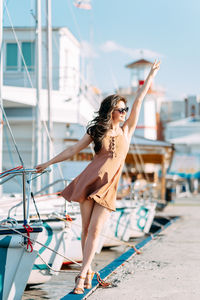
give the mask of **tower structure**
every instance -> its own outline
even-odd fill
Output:
[[[154,81],[152,83],[143,102],[140,113],[138,123],[136,129],[135,134],[143,137],[155,140],[156,139],[162,139],[162,128],[160,122],[159,114],[161,98],[163,97],[163,92],[159,91],[154,88]],[[128,100],[130,107],[135,99],[138,89],[143,85],[153,63],[151,61],[144,59],[140,59],[124,66],[130,70],[130,78],[129,87],[125,88],[120,88],[117,93],[124,95]]]

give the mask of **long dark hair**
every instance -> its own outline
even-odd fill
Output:
[[[92,137],[94,144],[94,149],[95,153],[98,153],[101,149],[102,145],[102,141],[107,132],[111,127],[112,113],[116,106],[119,101],[123,101],[126,105],[127,101],[124,97],[123,97],[117,94],[113,94],[105,98],[101,103],[99,111],[97,113],[99,114],[91,121],[90,121],[87,127],[87,133]]]

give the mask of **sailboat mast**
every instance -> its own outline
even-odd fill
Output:
[[[41,113],[40,115],[41,107],[41,99],[42,77],[42,30],[41,25],[42,27],[41,20],[41,0],[36,0],[36,71],[35,69],[36,77],[36,95],[37,101],[36,99],[35,118],[35,156],[34,161],[35,159],[35,165],[42,162],[41,161],[42,132],[41,121]],[[38,179],[35,187],[38,191],[40,188],[40,182]]]
[[[3,0],[0,0],[0,101],[2,107],[3,105],[2,93],[3,81]],[[0,172],[2,172],[2,165],[3,141],[3,117],[2,110],[0,110],[0,148]],[[2,186],[0,186],[0,197],[2,193]]]
[[[47,22],[46,26],[47,31],[46,29],[47,51],[47,84],[48,104],[48,122],[47,122],[49,134],[50,138],[52,138],[52,133],[53,128],[52,119],[52,114],[51,110],[52,102],[52,24],[51,17],[52,13],[51,8],[51,0],[46,0],[46,11],[47,19],[46,17]],[[52,156],[52,144],[50,139],[47,139],[47,160],[49,160]],[[52,173],[48,174],[47,173],[48,179],[48,184],[50,184]]]

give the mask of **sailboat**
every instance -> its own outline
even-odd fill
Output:
[[[29,212],[27,205],[26,188],[27,176],[35,171],[25,169],[24,167],[20,168],[21,169],[7,171],[5,176],[12,176],[21,175],[23,184],[22,186],[23,190],[23,220],[20,224],[16,219],[12,218],[0,219],[0,253],[1,257],[0,274],[0,299],[3,300],[21,299],[23,293],[27,283],[29,277],[32,270],[33,265],[38,253],[35,242],[38,236],[42,232],[42,228],[41,224],[37,224],[30,226],[27,217],[27,215]],[[3,172],[0,177],[4,176],[5,172]]]
[[[7,196],[1,199],[0,232],[1,239],[0,250],[4,259],[0,269],[1,274],[0,295],[3,299],[20,299],[25,287],[27,283],[32,284],[43,283],[50,279],[52,275],[61,268],[63,261],[63,257],[69,244],[70,234],[70,223],[53,216],[48,213],[38,216],[38,211],[36,203],[33,197],[33,202],[31,202],[33,174],[37,178],[36,169],[26,169],[24,162],[21,156],[5,113],[3,106],[2,95],[0,94],[3,117],[2,117],[7,125],[18,156],[22,165],[11,170],[6,171],[0,174],[1,184],[11,180],[16,176],[22,175],[23,181],[22,189],[23,195],[23,199],[19,196],[15,198]],[[31,248],[31,255],[27,254],[24,246],[28,243]],[[40,12],[41,1],[37,1],[38,12]],[[2,57],[2,32],[1,30],[1,59]],[[35,241],[34,248],[31,243],[32,237]],[[38,110],[35,116],[39,125],[38,115]],[[39,87],[38,89],[38,100],[40,96]],[[3,80],[1,75],[1,86],[3,85]],[[23,276],[19,276],[19,272],[23,272]],[[3,0],[1,0],[1,9],[3,6]],[[38,66],[38,73],[40,73],[40,66]],[[38,25],[42,26],[40,20]],[[41,18],[38,13],[38,20]],[[23,215],[20,209],[23,208]],[[37,31],[41,33],[41,28]],[[40,57],[37,61],[39,65]],[[38,48],[42,47],[38,44]],[[41,141],[37,140],[37,144]],[[37,86],[40,87],[40,82]],[[5,7],[7,11],[6,2]]]

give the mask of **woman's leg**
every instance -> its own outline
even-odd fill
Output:
[[[85,200],[84,202],[80,203],[80,208],[82,224],[81,243],[82,249],[82,253],[84,253],[84,248],[88,233],[88,229],[90,222],[92,213],[94,206],[94,200]],[[84,288],[84,284],[85,280],[81,274],[81,278],[74,279],[76,280],[76,286],[74,290],[74,293],[82,293],[82,292]],[[91,272],[91,268],[89,265],[88,271]],[[80,274],[79,275],[80,277]]]
[[[93,205],[93,209],[92,206],[86,204],[81,206],[81,211],[83,226],[83,235],[82,233],[83,240],[82,244],[83,248],[83,261],[81,270],[79,274],[82,278],[78,278],[76,283],[76,287],[74,291],[76,293],[82,293],[84,286],[85,277],[86,277],[88,271],[91,272],[91,263],[95,253],[98,243],[98,238],[104,224],[110,213],[110,211],[104,207],[103,207],[94,201],[92,201]],[[88,221],[89,223],[89,228],[88,225]]]
[[[88,228],[90,223],[91,217],[95,202],[93,201],[95,200],[85,200],[84,202],[80,203],[80,207],[82,223],[81,243],[82,247],[82,253],[84,253],[84,247],[85,243],[88,233]],[[91,270],[90,266],[88,270],[91,271]]]
[[[98,244],[99,235],[102,229],[105,222],[110,214],[110,211],[106,208],[102,206],[95,202],[94,204],[88,230],[87,238],[85,241],[83,255],[83,259],[82,266],[80,274],[81,276],[85,277],[93,259],[97,248]]]

